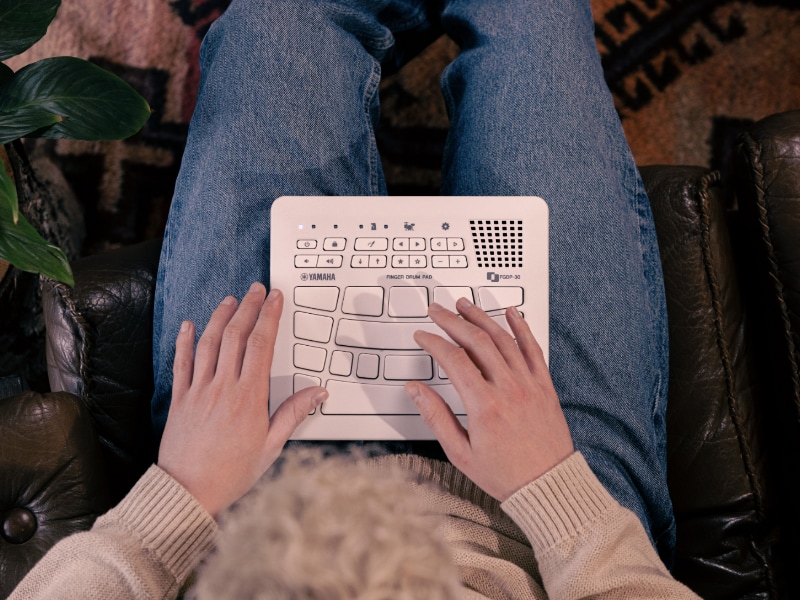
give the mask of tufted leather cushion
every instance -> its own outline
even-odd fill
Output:
[[[67,393],[41,394],[34,392],[25,392],[0,401],[0,517],[0,597],[5,598],[17,583],[56,541],[72,533],[89,528],[96,518],[110,507],[104,470],[95,431],[88,411],[79,399]]]
[[[654,209],[664,271],[670,332],[670,383],[668,413],[668,478],[677,521],[677,558],[674,574],[704,597],[769,598],[775,592],[774,549],[779,532],[775,518],[776,485],[766,471],[765,427],[761,392],[754,377],[755,348],[749,337],[749,321],[742,298],[726,210],[721,193],[719,174],[695,168],[650,169],[642,169]]]
[[[47,337],[48,370],[52,389],[68,391],[83,399],[93,417],[109,470],[112,498],[116,501],[123,496],[154,459],[150,420],[150,402],[153,390],[152,365],[152,331],[153,295],[160,245],[159,239],[129,247],[85,258],[74,264],[76,284],[73,289],[49,280],[43,283],[43,303],[48,328]]]

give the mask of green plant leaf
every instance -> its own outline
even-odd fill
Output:
[[[13,180],[6,172],[5,168],[0,168],[0,202],[8,207],[10,211],[12,222],[16,224],[19,216],[18,209],[18,197],[15,184]]]
[[[70,56],[44,59],[22,68],[8,81],[0,87],[0,121],[5,120],[4,115],[19,115],[30,110],[48,112],[59,116],[63,119],[49,126],[26,135],[36,137],[93,140],[121,139],[134,134],[140,129],[151,113],[149,105],[138,93],[120,78],[89,62]],[[0,129],[0,138],[6,137],[5,132]]]
[[[5,60],[10,57],[20,54],[42,38],[57,12],[61,2],[60,0],[0,0],[0,60]]]
[[[63,118],[56,114],[34,106],[27,106],[25,107],[19,107],[16,111],[8,112],[0,112],[0,144],[4,144],[29,135],[49,126],[61,121]]]
[[[30,223],[20,214],[18,224],[13,223],[11,211],[5,203],[0,203],[0,259],[7,261],[17,268],[26,272],[39,273],[72,286],[74,285],[74,278],[68,261],[62,250],[43,239]]]

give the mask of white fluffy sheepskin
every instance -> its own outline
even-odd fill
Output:
[[[405,471],[383,467],[379,470],[369,461],[353,454],[325,456],[319,449],[301,448],[287,451],[279,465],[268,474],[256,489],[223,518],[218,546],[201,570],[190,597],[200,600],[250,599],[339,600],[447,600],[459,597],[458,577],[441,531],[442,515],[434,514],[422,498],[420,484],[410,481]]]

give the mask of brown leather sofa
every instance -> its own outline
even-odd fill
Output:
[[[694,167],[654,166],[641,169],[653,203],[666,281],[670,327],[669,482],[678,524],[675,575],[706,598],[800,598],[800,533],[795,486],[800,454],[800,111],[772,116],[755,125],[737,144],[734,163],[725,175]],[[86,528],[126,491],[154,457],[149,421],[152,302],[159,243],[155,241],[80,260],[75,266],[76,288],[46,283],[43,294],[48,331],[48,364],[52,390],[64,390],[51,394],[20,393],[0,401],[0,597],[4,597],[54,542],[65,535]]]

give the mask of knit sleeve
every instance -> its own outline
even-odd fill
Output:
[[[673,579],[653,548],[642,525],[633,513],[619,505],[598,480],[580,453],[575,453],[559,465],[510,497],[501,506],[523,531],[531,543],[538,561],[543,584],[550,599],[599,597],[604,598],[698,598],[689,589]]]
[[[125,599],[174,598],[194,568],[213,546],[217,531],[216,523],[188,491],[155,464],[142,477],[119,505],[98,519],[91,530],[73,535],[57,543],[23,580],[8,600]]]

